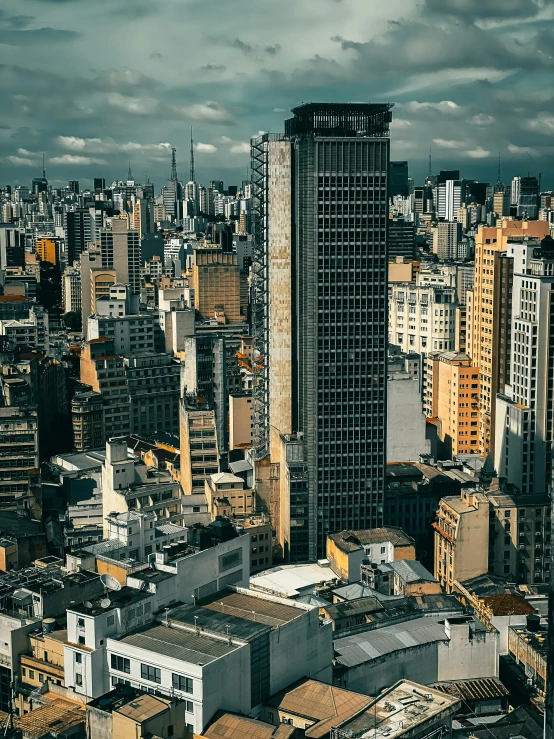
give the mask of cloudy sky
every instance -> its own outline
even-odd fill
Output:
[[[76,178],[86,185],[94,176],[125,177],[130,156],[135,180],[148,176],[159,186],[170,173],[170,146],[177,146],[179,176],[187,180],[190,125],[194,126],[198,180],[223,179],[227,183],[243,180],[249,161],[249,138],[261,130],[281,131],[289,109],[302,101],[393,101],[392,158],[409,160],[412,176],[419,182],[426,173],[430,143],[435,169],[459,166],[463,176],[495,181],[498,153],[502,153],[502,178],[543,171],[543,186],[554,187],[554,0],[232,0],[18,0],[0,14],[0,182],[27,183],[40,171],[42,152],[46,153],[47,178],[58,184]]]

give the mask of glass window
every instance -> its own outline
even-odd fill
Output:
[[[161,670],[150,665],[141,664],[141,678],[160,684],[161,682]]]
[[[111,654],[111,668],[125,673],[130,674],[130,660],[119,655]]]
[[[177,689],[190,694],[193,694],[193,679],[173,673],[172,678],[172,682],[173,688]]]

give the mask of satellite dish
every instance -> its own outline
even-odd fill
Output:
[[[100,579],[103,584],[108,590],[117,591],[121,590],[121,585],[118,580],[112,576],[108,574],[101,574]]]
[[[83,605],[86,607],[84,608],[90,609],[94,606],[93,605],[90,601],[85,601]]]
[[[100,600],[100,606],[104,609],[109,608],[111,605],[111,600],[108,598],[104,598]]]

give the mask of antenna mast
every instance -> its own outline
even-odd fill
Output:
[[[129,158],[128,175],[128,181],[132,181],[132,174],[131,165],[131,161]]]
[[[191,125],[191,133],[190,156],[190,181],[195,182],[195,177],[194,154],[193,133],[193,129]]]
[[[45,156],[43,152],[42,159],[42,175],[43,179],[46,179],[45,166]]]
[[[176,148],[172,148],[171,151],[172,151],[171,168],[171,173],[170,180],[173,181],[177,181],[178,177],[177,178],[176,156]]]
[[[432,177],[432,145],[430,144],[429,148],[428,167],[428,177]]]
[[[498,167],[497,178],[497,182],[501,183],[501,155],[499,151],[498,156]]]

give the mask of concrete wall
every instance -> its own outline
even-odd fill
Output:
[[[399,680],[406,679],[425,685],[439,680],[438,674],[438,642],[433,642],[392,653],[380,658],[349,669],[343,672],[335,672],[333,683],[350,690],[370,695],[375,695]]]
[[[387,385],[388,390],[387,401],[387,462],[418,461],[421,454],[430,452],[430,443],[426,438],[426,424],[422,405],[418,378],[412,379],[408,374],[401,373],[389,377]]]
[[[268,142],[269,173],[268,178],[270,182],[268,210],[269,290],[269,364],[270,450],[271,461],[278,462],[280,454],[280,434],[292,433],[292,329],[293,316],[292,295],[292,245],[291,241],[293,204],[292,199],[292,144],[287,141]]]
[[[448,642],[439,645],[438,654],[438,681],[491,677],[498,677],[499,664],[498,653],[499,633],[484,630],[476,632],[471,628],[472,624],[454,624],[447,620],[445,625],[445,629],[450,638]]]

